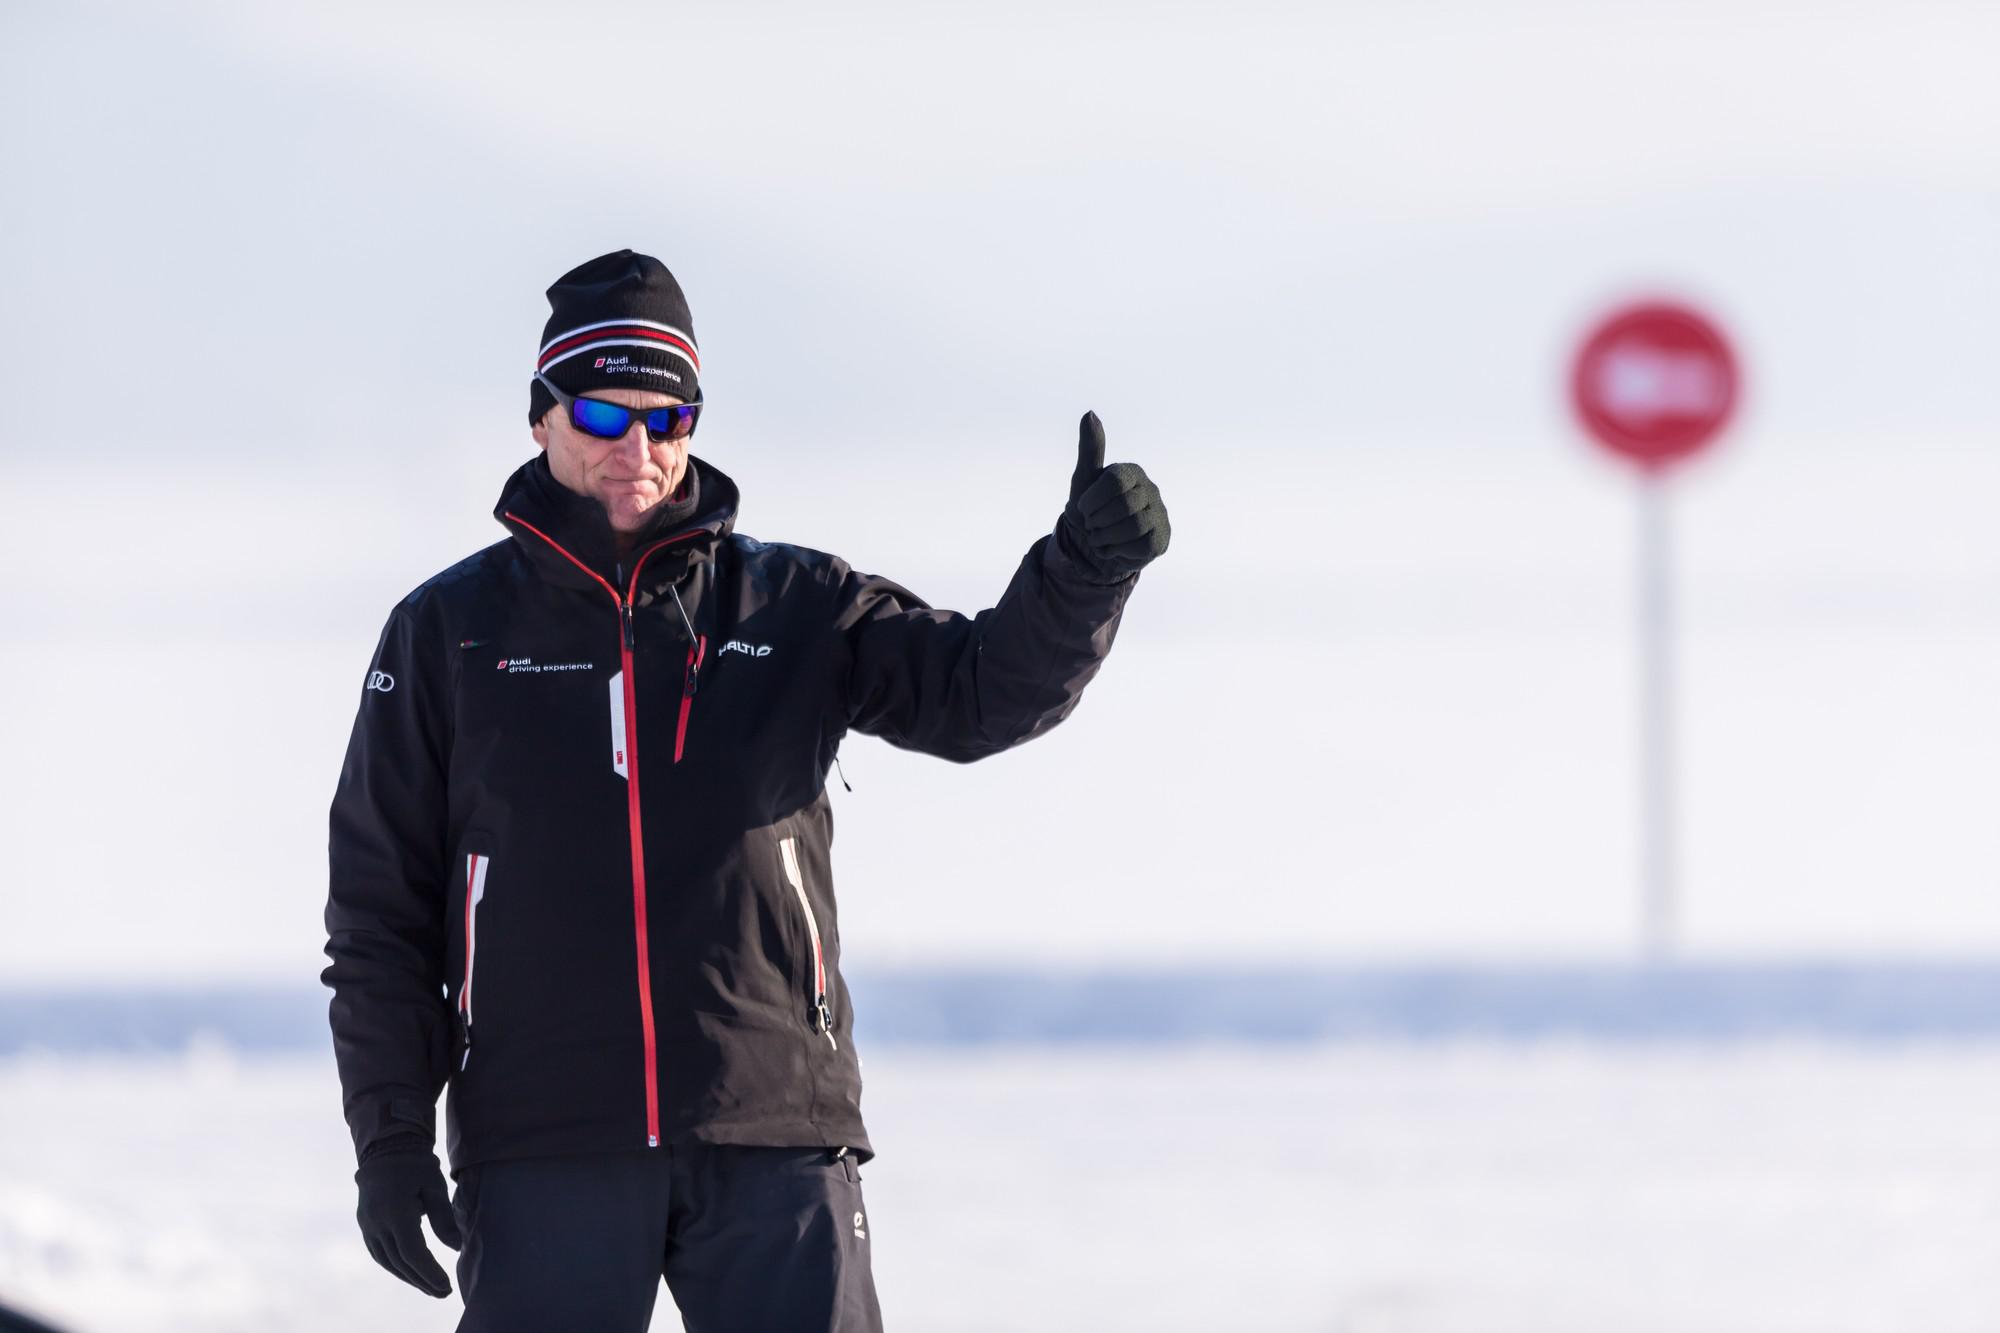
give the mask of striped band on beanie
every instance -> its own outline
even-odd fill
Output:
[[[674,276],[657,259],[625,249],[593,259],[567,273],[547,290],[551,311],[537,357],[535,370],[569,394],[609,387],[637,388],[693,402],[699,395],[700,358],[685,298]],[[537,380],[531,379],[530,423],[539,422],[556,401]]]
[[[610,320],[570,330],[547,343],[540,349],[537,371],[548,374],[552,366],[576,356],[596,353],[600,359],[592,365],[601,368],[606,348],[633,347],[659,348],[677,357],[698,375],[699,357],[691,336],[682,330],[665,324],[636,320]]]

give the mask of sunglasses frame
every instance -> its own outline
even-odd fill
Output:
[[[693,402],[656,408],[633,408],[585,394],[577,395],[567,393],[556,386],[540,371],[534,376],[564,409],[573,427],[592,438],[609,441],[621,439],[629,432],[633,419],[640,420],[645,427],[649,443],[660,444],[692,438],[697,428],[704,400],[702,390],[698,387]],[[580,398],[627,413],[625,427],[616,435],[605,435],[593,430],[577,419],[575,405]],[[675,412],[688,411],[688,428],[685,435],[656,434],[649,418],[653,412]]]

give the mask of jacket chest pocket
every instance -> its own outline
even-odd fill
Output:
[[[788,836],[780,840],[780,851],[786,878],[806,928],[811,956],[807,988],[808,1022],[814,1030],[824,1035],[830,1046],[837,1051],[838,1045],[833,1032],[834,1021],[829,998],[825,955],[817,919],[807,892],[800,864],[796,838]]]
[[[478,934],[480,926],[480,909],[486,894],[491,868],[491,856],[484,851],[468,849],[462,857],[457,871],[463,876],[463,901],[459,927],[461,934],[460,945],[464,961],[456,1008],[462,1035],[463,1049],[458,1064],[460,1070],[467,1068],[472,1050],[478,974]]]

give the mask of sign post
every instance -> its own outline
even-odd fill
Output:
[[[1667,474],[1708,446],[1730,419],[1738,397],[1739,367],[1729,344],[1715,324],[1684,305],[1649,301],[1620,308],[1601,320],[1584,340],[1571,367],[1571,402],[1584,428],[1595,442],[1636,469],[1638,481],[1638,569],[1641,940],[1649,962],[1665,962],[1673,953],[1679,925],[1671,513],[1667,493]]]

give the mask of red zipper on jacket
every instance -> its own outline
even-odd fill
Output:
[[[639,998],[643,1030],[648,1147],[659,1145],[659,1123],[656,1042],[650,987],[644,861],[638,765],[636,755],[637,729],[632,608],[639,574],[647,558],[664,547],[699,534],[703,529],[685,531],[648,547],[635,562],[626,595],[541,530],[510,512],[504,515],[547,543],[611,594],[619,616],[628,802]],[[686,723],[705,642],[703,635],[690,650],[677,733],[675,763],[680,759]]]
[[[833,1032],[833,1016],[827,1000],[826,974],[822,943],[815,916],[803,881],[794,838],[788,837],[781,841],[780,849],[786,875],[800,903],[809,933],[814,965],[814,991],[812,1003],[812,1022],[814,1029],[825,1035],[831,1047],[837,1051],[839,1046]]]
[[[705,635],[698,635],[695,643],[688,648],[687,663],[676,731],[675,762],[679,762],[683,752],[686,729],[697,684],[698,674],[705,652]]]

